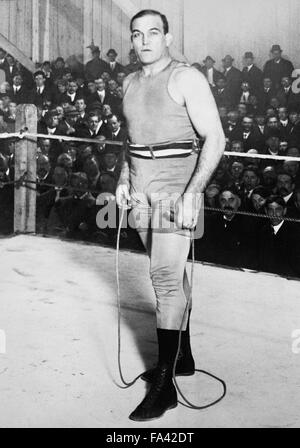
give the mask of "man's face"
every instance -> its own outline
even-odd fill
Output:
[[[277,177],[275,169],[272,167],[266,167],[263,171],[262,176],[263,174],[263,182],[265,186],[269,187],[273,187],[276,185],[276,181]]]
[[[275,226],[281,223],[283,219],[286,214],[286,208],[283,207],[275,202],[272,203],[267,205],[265,209],[266,214],[270,217],[271,224]]]
[[[78,113],[74,114],[70,114],[66,116],[66,119],[69,124],[73,127],[75,126],[78,119]]]
[[[78,99],[75,104],[75,106],[77,110],[77,111],[81,113],[85,111],[86,107],[85,100],[83,99]]]
[[[263,80],[263,84],[264,88],[271,88],[272,86],[272,82],[270,78],[264,78]]]
[[[245,104],[239,104],[238,106],[238,110],[240,117],[244,117],[247,113],[247,108]]]
[[[55,116],[51,116],[47,119],[46,123],[49,128],[53,128],[58,126],[59,122],[59,118],[58,115],[53,115]]]
[[[164,35],[163,24],[161,17],[157,15],[147,15],[135,20],[132,25],[132,36],[131,36],[133,47],[143,65],[149,65],[155,63],[168,54],[168,47],[171,42],[171,38],[169,34]]]
[[[5,58],[6,54],[3,50],[0,50],[0,58],[1,60]]]
[[[278,116],[280,120],[286,120],[288,116],[287,111],[288,110],[284,107],[280,107],[278,110]]]
[[[107,117],[112,114],[112,111],[110,105],[106,104],[104,104],[103,107],[103,116]]]
[[[244,131],[249,132],[252,130],[253,126],[253,119],[248,117],[244,117],[242,121],[242,124]]]
[[[270,100],[270,104],[273,109],[277,109],[279,107],[280,103],[278,99],[279,98],[273,97]]]
[[[253,58],[251,57],[249,58],[245,58],[245,62],[246,66],[251,66],[253,63]]]
[[[269,118],[267,123],[269,128],[273,129],[277,129],[278,127],[278,123],[279,125],[277,117],[271,117]]]
[[[243,181],[245,186],[247,190],[251,190],[255,188],[259,183],[259,179],[255,172],[254,172],[251,170],[246,170],[244,173],[243,177]]]
[[[66,170],[62,167],[57,167],[59,166],[55,167],[53,175],[53,181],[56,186],[60,188],[64,186],[67,182],[68,177],[67,174]]]
[[[51,143],[50,139],[43,139],[41,142],[41,146],[42,152],[44,155],[48,155],[49,153],[49,151],[51,147]]]
[[[97,127],[99,124],[100,120],[98,116],[94,116],[90,117],[88,121],[89,127],[90,130],[94,132],[95,130],[96,132]]]
[[[21,86],[22,84],[22,77],[20,75],[16,75],[13,80],[15,86]]]
[[[115,62],[116,58],[117,55],[113,52],[111,52],[108,54],[108,58],[109,62]]]
[[[114,80],[112,79],[108,81],[108,87],[110,92],[115,92],[118,87],[118,83]]]
[[[123,72],[119,72],[117,75],[117,82],[120,86],[123,85],[124,80],[126,76],[127,75]]]
[[[232,66],[232,62],[233,62],[231,58],[225,57],[223,61],[223,65],[225,69],[230,67]]]
[[[211,69],[214,65],[214,63],[211,59],[207,59],[205,62],[205,66],[207,69]]]
[[[105,83],[102,78],[95,80],[96,89],[99,91],[101,91],[105,90]]]
[[[245,92],[249,91],[249,89],[250,87],[248,82],[243,82],[241,86],[242,91]]]
[[[67,89],[66,88],[66,84],[64,83],[58,83],[57,87],[59,92],[61,93],[65,93]]]
[[[137,57],[135,53],[134,52],[130,52],[129,55],[129,60],[130,64],[135,64],[137,61]]]
[[[68,88],[67,88],[69,93],[71,94],[76,93],[76,92],[78,88],[77,83],[73,81],[70,81],[68,84]]]
[[[35,77],[35,82],[37,87],[43,87],[45,84],[45,79],[43,75],[40,74]]]
[[[234,179],[240,179],[241,176],[244,169],[244,165],[240,162],[235,161],[232,165],[231,169],[231,173]]]
[[[89,93],[93,94],[94,93],[97,91],[96,83],[94,82],[90,82],[89,81],[88,86]]]
[[[14,58],[11,56],[7,56],[7,58],[6,58],[9,65],[13,65],[14,63]]]
[[[286,174],[279,174],[277,178],[277,190],[279,195],[283,197],[287,196],[291,193],[292,193],[295,187],[295,185],[290,175]]]
[[[286,160],[283,164],[283,168],[286,173],[290,175],[294,178],[297,174],[299,170],[299,162],[295,161],[291,161]]]
[[[220,106],[218,110],[219,110],[219,114],[221,118],[226,118],[227,114],[227,110],[225,106]]]
[[[284,77],[281,79],[281,83],[284,88],[286,88],[290,86],[291,84],[290,78],[288,77]]]
[[[266,199],[260,195],[258,194],[252,194],[251,199],[253,205],[255,210],[258,211],[265,205],[266,201]]]
[[[110,128],[112,131],[113,132],[117,132],[120,128],[120,121],[118,121],[117,117],[114,116],[108,120],[108,124]]]
[[[238,142],[233,142],[231,146],[231,151],[234,152],[244,152],[243,146],[242,142],[236,141]]]
[[[229,191],[225,191],[223,192],[222,192],[219,198],[220,207],[224,212],[225,216],[229,217],[233,217],[233,212],[238,210],[240,205],[240,201],[238,197],[231,192]]]
[[[229,122],[234,123],[236,123],[238,120],[238,112],[236,111],[229,111],[227,115]]]
[[[105,83],[109,81],[111,78],[110,74],[107,72],[103,72],[101,76],[103,80]]]
[[[268,137],[267,143],[269,147],[273,152],[277,152],[279,149],[279,147],[280,141],[278,137],[273,136],[269,138]]]
[[[10,102],[8,106],[9,115],[11,116],[15,116],[16,115],[16,111],[17,105],[15,102]]]
[[[59,121],[60,120],[62,120],[64,116],[64,110],[62,106],[57,106],[56,109]]]
[[[280,141],[279,146],[279,148],[281,153],[285,153],[287,150],[288,146],[288,142],[284,141]]]
[[[255,122],[256,120],[257,125],[262,126],[266,125],[265,124],[265,117],[262,115],[260,116],[255,117]]]
[[[276,50],[272,52],[272,58],[275,60],[279,60],[281,57],[281,52],[280,50]]]
[[[298,120],[298,113],[296,112],[291,112],[289,115],[289,119],[292,124],[295,124]]]

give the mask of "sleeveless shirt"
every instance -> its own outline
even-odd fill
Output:
[[[169,65],[156,75],[149,77],[144,77],[141,69],[133,75],[123,99],[123,112],[127,122],[128,132],[131,144],[148,145],[155,145],[170,142],[189,140],[194,140],[196,135],[185,106],[179,104],[169,95],[168,86],[170,76],[177,67],[184,66],[180,61],[172,60]]]

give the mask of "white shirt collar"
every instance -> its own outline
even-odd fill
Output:
[[[282,222],[275,226],[272,225],[274,232],[275,236],[279,230],[282,226],[284,222],[284,219]]]
[[[292,196],[293,194],[293,192],[283,198],[285,202],[286,204]]]

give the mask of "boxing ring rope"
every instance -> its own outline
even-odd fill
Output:
[[[21,107],[21,113],[24,114],[21,121],[25,122],[25,126],[18,126],[21,130],[18,132],[0,134],[0,140],[12,140],[23,143],[20,147],[22,154],[20,166],[16,170],[15,180],[2,183],[5,185],[15,185],[15,190],[23,189],[33,191],[30,199],[31,207],[28,207],[28,201],[27,194],[23,195],[23,200],[20,213],[29,208],[35,213],[36,186],[56,187],[56,185],[51,183],[45,183],[37,179],[36,174],[36,155],[37,139],[46,139],[55,140],[61,142],[69,142],[86,143],[101,146],[100,153],[104,150],[104,145],[113,145],[125,149],[126,142],[116,141],[107,139],[87,138],[82,138],[70,136],[60,135],[45,134],[34,132],[34,126],[27,127],[26,122],[26,112],[32,112],[34,106],[29,105]],[[120,323],[121,310],[120,299],[121,297],[119,279],[119,250],[122,224],[124,213],[124,209],[122,209],[122,217],[119,224],[117,239],[116,262],[117,293],[118,313],[118,359],[119,371],[121,379],[126,388],[134,384],[142,374],[137,377],[131,382],[126,382],[123,376],[121,366],[121,332]],[[195,369],[195,370],[211,377],[222,385],[223,391],[219,398],[212,402],[204,406],[197,406],[190,402],[183,394],[178,386],[175,377],[175,372],[176,362],[173,367],[173,376],[176,387],[181,396],[187,404],[181,403],[192,409],[205,409],[217,403],[223,399],[226,394],[226,384],[223,380],[212,374],[203,370]],[[278,156],[280,155],[254,154],[226,151],[223,154],[228,157],[234,157],[252,159],[264,159],[271,160],[300,162],[300,157]],[[270,218],[266,215],[238,210],[232,213],[247,216],[267,219]],[[65,186],[70,192],[75,191],[85,193],[101,193],[100,191],[82,188],[77,188],[69,186]],[[191,292],[188,300],[187,305],[192,296],[193,272],[194,260],[194,242],[192,237],[192,251],[193,255],[191,275]],[[215,207],[209,207],[205,206],[204,210],[220,213],[224,213],[223,209]],[[176,359],[177,360],[179,353],[181,333],[185,315],[188,308],[186,308],[182,321]],[[288,217],[282,218],[287,221],[300,223],[300,219]],[[30,166],[31,172],[29,176],[27,168],[29,162],[35,163],[34,168]],[[31,231],[26,231],[26,223],[22,233],[36,233]],[[25,146],[29,143],[30,147]]]

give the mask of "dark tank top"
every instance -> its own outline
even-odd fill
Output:
[[[186,110],[186,107],[179,104],[170,96],[168,89],[168,85],[171,74],[178,67],[186,65],[173,59],[168,66],[156,75],[149,77],[144,77],[141,70],[134,74],[125,93],[123,101],[123,112],[126,118],[130,142],[134,144],[145,145],[152,145],[170,142],[190,140],[194,140],[196,135]]]

